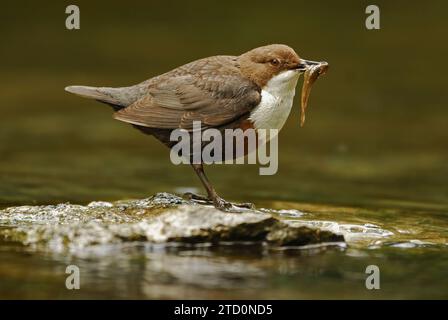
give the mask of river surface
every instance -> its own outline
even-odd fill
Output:
[[[329,61],[330,71],[315,84],[311,94],[305,127],[299,128],[299,98],[295,98],[294,109],[279,137],[279,172],[273,176],[260,176],[256,165],[216,165],[206,169],[218,192],[226,199],[253,202],[259,207],[276,210],[285,219],[302,219],[316,224],[335,223],[353,227],[354,238],[345,246],[268,250],[262,245],[180,247],[176,246],[156,246],[143,242],[107,245],[90,249],[83,255],[38,249],[6,239],[0,239],[0,298],[287,298],[448,298],[448,117],[446,81],[448,48],[446,15],[447,3],[434,0],[423,7],[417,3],[376,1],[382,11],[382,30],[369,31],[364,28],[364,4],[310,3],[292,2],[285,6],[230,3],[213,4],[213,15],[199,15],[206,1],[158,6],[135,0],[132,5],[101,1],[78,1],[82,15],[81,31],[69,31],[64,28],[65,5],[43,5],[25,0],[22,5],[4,3],[0,18],[0,34],[3,44],[0,53],[0,208],[16,206],[105,201],[147,197],[158,192],[203,191],[194,173],[188,166],[172,166],[167,150],[156,141],[113,119],[107,106],[72,96],[62,90],[72,84],[123,86],[139,82],[197,58],[217,54],[237,54],[266,43],[287,43],[306,59]],[[82,290],[70,291],[65,288],[65,267],[75,263],[82,271]],[[365,268],[376,264],[381,270],[381,290],[367,290]],[[367,225],[386,231],[374,239],[356,238]],[[300,217],[287,217],[290,210],[306,213]],[[10,228],[12,224],[2,221],[0,228]]]

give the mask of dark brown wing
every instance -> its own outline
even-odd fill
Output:
[[[179,74],[171,73],[164,77],[160,77],[149,86],[147,95],[138,100],[130,106],[115,113],[114,117],[119,120],[140,126],[163,129],[170,129],[181,128],[192,131],[194,121],[201,121],[202,128],[220,126],[229,123],[250,112],[261,101],[260,88],[249,80],[243,78],[237,68],[229,68],[222,72],[218,72],[218,59],[215,69],[213,63],[207,62],[207,67],[200,70],[194,70],[194,76],[188,69]]]

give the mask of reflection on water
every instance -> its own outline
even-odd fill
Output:
[[[332,297],[447,298],[448,178],[446,63],[429,68],[429,62],[444,61],[448,55],[448,42],[439,40],[446,36],[446,1],[433,1],[431,6],[385,1],[375,2],[387,13],[380,31],[371,32],[364,29],[364,4],[297,2],[275,7],[275,16],[271,6],[254,6],[249,3],[214,3],[214,15],[200,15],[205,1],[159,7],[147,1],[137,1],[130,7],[118,2],[81,1],[82,25],[80,32],[68,32],[63,25],[64,6],[41,6],[36,2],[3,4],[0,22],[0,36],[7,45],[0,52],[2,76],[0,80],[0,207],[18,205],[142,198],[157,192],[201,188],[189,166],[174,167],[169,161],[168,152],[154,140],[111,118],[111,110],[106,106],[69,96],[62,89],[69,84],[117,86],[132,84],[194,59],[219,53],[236,54],[266,43],[287,43],[305,58],[330,61],[331,70],[313,89],[305,128],[299,128],[299,110],[294,110],[279,138],[279,173],[273,177],[259,176],[256,166],[215,166],[208,171],[217,189],[225,198],[241,201],[253,201],[259,206],[281,210],[285,219],[300,219],[348,230],[355,236],[349,249],[340,248],[270,252],[261,247],[160,250],[143,244],[98,248],[89,258],[26,252],[23,247],[5,243],[0,244],[0,296],[38,298],[104,297],[117,298],[238,298],[319,298]],[[78,263],[84,271],[83,290],[74,294],[64,289],[66,263]],[[367,264],[378,264],[382,271],[382,290],[370,293],[363,286],[364,269]],[[367,231],[380,233],[380,243],[362,236]]]
[[[86,252],[84,257],[71,257],[56,255],[37,256],[17,253],[11,248],[2,254],[0,298],[108,298],[112,299],[125,298],[143,299],[147,298],[216,299],[241,298],[268,299],[354,298],[447,298],[446,285],[448,256],[441,257],[439,251],[430,249],[388,249],[380,252],[376,250],[331,248],[317,248],[313,250],[268,250],[261,246],[225,246],[201,248],[177,248],[157,247],[137,243],[117,247],[113,246],[103,247]],[[68,264],[76,264],[81,269],[81,290],[74,292],[65,289],[65,269]],[[381,272],[381,290],[371,291],[365,288],[365,267],[371,264],[379,265]]]

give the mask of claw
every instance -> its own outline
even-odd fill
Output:
[[[213,205],[217,209],[226,212],[238,213],[249,210],[255,210],[255,205],[251,203],[235,203],[229,202],[219,197],[212,199],[208,197],[190,192],[185,192],[182,196],[184,199],[195,202],[199,204],[206,205]]]
[[[228,202],[221,198],[217,198],[213,203],[215,207],[219,210],[226,212],[236,213],[240,213],[246,211],[255,209],[255,205],[251,203],[234,203]]]

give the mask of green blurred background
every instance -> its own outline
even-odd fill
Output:
[[[75,1],[81,11],[81,30],[69,31],[65,27],[67,1],[50,2],[18,1],[3,3],[0,13],[0,37],[2,41],[0,53],[0,207],[16,204],[72,202],[84,203],[89,201],[144,197],[160,191],[174,192],[194,188],[202,192],[199,182],[189,166],[172,166],[167,150],[157,141],[111,118],[111,108],[67,94],[62,88],[72,84],[107,86],[125,86],[134,84],[198,58],[219,54],[237,55],[255,47],[272,43],[289,44],[304,58],[329,61],[331,69],[313,88],[305,128],[299,128],[299,100],[296,96],[294,110],[280,136],[279,172],[274,176],[259,176],[255,165],[214,166],[207,170],[218,191],[224,198],[258,202],[279,200],[373,206],[423,208],[440,212],[448,208],[448,118],[446,79],[448,48],[447,40],[447,2],[374,1],[381,8],[381,31],[365,29],[365,8],[371,1],[295,1],[125,1]]]

